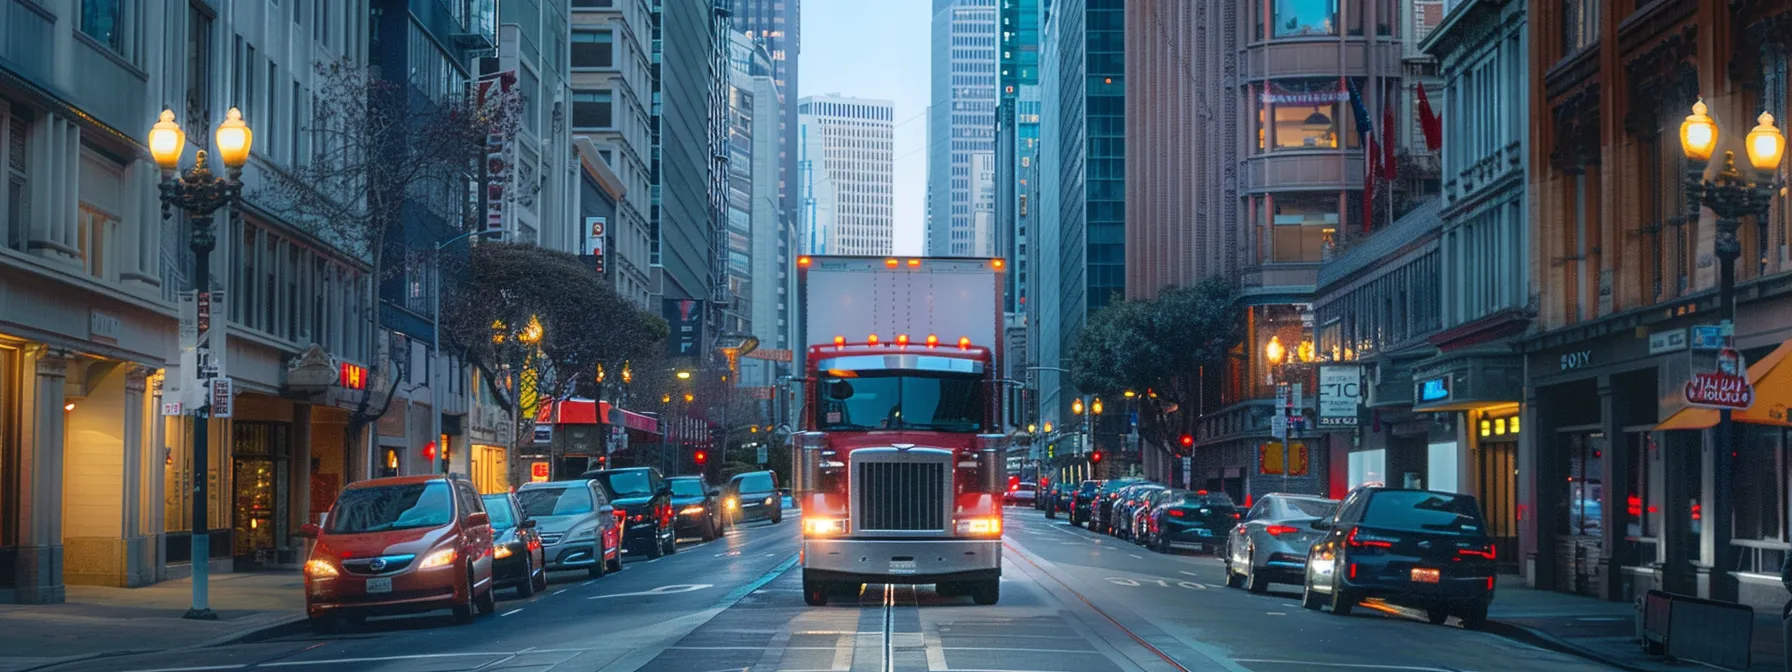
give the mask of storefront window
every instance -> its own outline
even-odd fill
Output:
[[[1258,127],[1258,148],[1271,150],[1305,150],[1351,148],[1360,147],[1360,142],[1346,102],[1349,98],[1336,78],[1315,79],[1281,80],[1266,84],[1256,99]]]
[[[1322,260],[1326,239],[1337,231],[1339,221],[1338,194],[1327,192],[1323,193],[1289,193],[1270,196],[1268,231],[1268,261],[1283,263],[1318,262]]]
[[[1274,37],[1291,37],[1336,35],[1337,4],[1335,0],[1268,0],[1272,9],[1272,23],[1271,27]]]
[[[1568,506],[1568,534],[1577,536],[1600,537],[1603,531],[1603,513],[1602,506],[1604,466],[1603,451],[1606,446],[1606,439],[1602,432],[1588,434],[1578,434],[1569,436],[1569,475],[1566,501]]]
[[[1785,486],[1787,479],[1784,449],[1785,430],[1780,428],[1742,425],[1738,424],[1737,429],[1741,439],[1734,466],[1735,482],[1734,499],[1735,523],[1733,537],[1740,540],[1778,540],[1783,538],[1783,517],[1787,508]]]

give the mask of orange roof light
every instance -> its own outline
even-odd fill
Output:
[[[885,262],[888,267],[894,268],[898,266],[899,261],[895,258],[888,258]]]
[[[909,343],[909,336],[906,334],[899,334],[896,339],[896,344],[900,346],[907,346]]]
[[[958,344],[961,349],[968,349],[971,345],[971,340],[968,336],[964,336],[958,340]]]
[[[877,345],[879,341],[877,334],[873,333],[868,335],[867,343],[871,345]]]
[[[926,338],[926,343],[929,347],[933,347],[938,345],[938,339],[937,335],[929,334]]]
[[[811,258],[808,256],[800,256],[797,261],[798,266],[803,267],[808,267],[811,263]]]
[[[907,265],[912,268],[913,267],[919,267],[921,264],[921,260],[917,258],[912,258],[907,260]]]
[[[844,336],[835,336],[833,340],[836,347],[843,347],[845,343],[845,339]]]
[[[996,258],[991,261],[991,267],[997,270],[1002,270],[1005,266],[1005,260],[1000,258]]]

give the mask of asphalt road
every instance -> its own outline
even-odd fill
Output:
[[[366,627],[330,636],[295,633],[225,646],[86,661],[53,669],[147,672],[254,670],[424,672],[487,670],[560,672],[573,670],[699,672],[714,670],[1024,670],[1078,672],[1157,670],[1291,672],[1296,670],[1539,671],[1606,669],[1594,663],[1451,625],[1431,626],[1418,615],[1374,602],[1349,618],[1301,609],[1295,587],[1277,586],[1266,596],[1223,587],[1223,566],[1211,556],[1186,554],[1163,555],[1046,519],[1031,509],[1009,510],[1002,600],[997,606],[977,607],[967,598],[940,598],[929,587],[867,585],[857,596],[836,598],[828,607],[808,608],[801,599],[796,516],[783,523],[740,526],[713,543],[684,542],[677,554],[656,560],[629,560],[624,571],[591,581],[578,574],[555,575],[551,589],[528,600],[500,599],[498,611],[469,626],[454,626],[446,615],[371,620]]]

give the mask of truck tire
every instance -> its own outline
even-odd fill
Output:
[[[985,606],[994,605],[999,601],[1000,589],[999,579],[988,579],[971,584],[971,595],[976,604]]]
[[[825,606],[828,602],[829,586],[823,582],[804,579],[803,584],[804,601],[809,606]]]

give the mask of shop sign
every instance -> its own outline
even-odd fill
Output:
[[[1358,412],[1362,395],[1362,367],[1355,365],[1320,366],[1319,376],[1318,427],[1352,427],[1358,425]]]
[[[553,434],[553,427],[551,424],[539,423],[534,426],[533,442],[539,444],[551,443]]]
[[[90,313],[90,335],[94,340],[103,339],[116,343],[121,333],[121,321],[118,317],[93,309]]]
[[[1308,472],[1308,450],[1305,442],[1290,442],[1285,452],[1282,441],[1268,441],[1259,445],[1259,474],[1278,475],[1284,474],[1284,456],[1289,467],[1287,476],[1305,476]]]
[[[1420,381],[1418,385],[1417,396],[1422,402],[1430,402],[1447,400],[1451,398],[1451,378],[1446,376]]]
[[[367,383],[367,368],[347,362],[340,363],[339,382],[344,389],[353,390],[365,390]]]
[[[587,249],[589,254],[594,257],[594,270],[601,275],[605,273],[605,259],[606,251],[605,247],[607,218],[599,216],[584,217],[587,236]]]
[[[1722,349],[1725,342],[1723,326],[1718,325],[1696,325],[1691,328],[1691,346],[1694,351],[1713,351]]]
[[[1754,398],[1752,386],[1747,379],[1746,368],[1738,351],[1726,348],[1719,353],[1717,371],[1698,373],[1685,386],[1684,395],[1688,405],[1722,409],[1744,410],[1752,406]]]
[[[550,466],[548,462],[544,461],[531,462],[531,473],[530,478],[531,482],[547,482],[550,478]]]
[[[1591,362],[1592,349],[1574,352],[1566,353],[1560,356],[1559,362],[1561,371],[1568,371],[1580,369],[1588,366]]]
[[[210,381],[210,400],[211,404],[210,417],[217,418],[228,418],[232,416],[233,387],[233,380],[226,378],[218,378]]]
[[[1653,355],[1679,351],[1688,348],[1688,335],[1686,329],[1674,329],[1668,331],[1654,332],[1649,335],[1649,354]]]
[[[165,416],[177,416],[184,415],[182,402],[176,401],[164,402],[161,405],[161,414]]]

